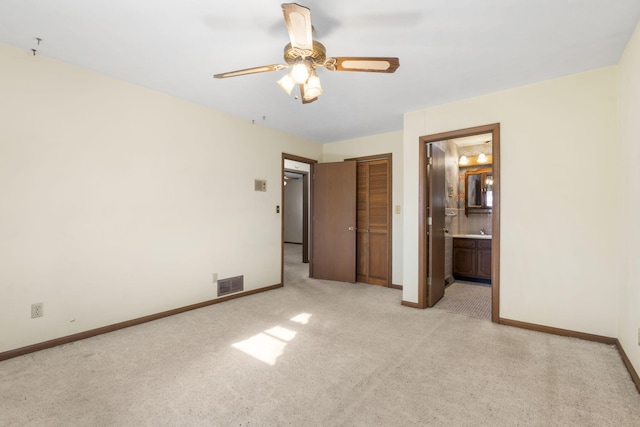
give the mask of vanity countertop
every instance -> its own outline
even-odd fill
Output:
[[[479,239],[485,239],[490,240],[492,239],[492,235],[483,234],[455,234],[451,237],[456,238],[460,238]]]

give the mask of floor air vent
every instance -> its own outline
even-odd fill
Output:
[[[235,277],[218,280],[218,296],[222,296],[233,293],[243,291],[243,276],[237,276]]]

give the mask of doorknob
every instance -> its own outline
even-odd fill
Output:
[[[354,231],[357,229],[353,226],[349,226],[348,230],[350,231]]]
[[[449,229],[445,228],[443,228],[444,233],[449,233]]]

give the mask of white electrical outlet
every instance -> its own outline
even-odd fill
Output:
[[[34,318],[43,317],[44,313],[43,312],[43,303],[33,303],[35,304],[31,304],[31,318]]]
[[[212,283],[217,283],[218,277],[218,273],[213,273],[212,276]]]

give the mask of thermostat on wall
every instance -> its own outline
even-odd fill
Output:
[[[266,180],[262,180],[256,179],[255,182],[255,191],[261,191],[266,192],[267,190],[267,184]]]

